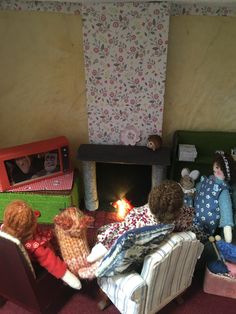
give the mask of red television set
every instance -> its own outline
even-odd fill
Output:
[[[44,179],[50,177],[61,175],[72,170],[69,155],[69,142],[65,136],[58,137],[26,144],[20,145],[13,147],[0,149],[0,190],[1,192],[20,186]]]

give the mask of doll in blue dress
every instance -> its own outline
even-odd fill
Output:
[[[213,175],[207,177],[205,176],[201,177],[201,181],[197,186],[194,201],[195,214],[193,220],[193,226],[192,230],[197,234],[198,238],[204,242],[207,240],[210,235],[214,235],[217,228],[219,227],[223,228],[224,237],[226,242],[231,243],[232,241],[232,229],[234,225],[233,216],[233,212],[231,196],[231,190],[230,186],[235,179],[235,164],[231,155],[220,152],[215,154],[213,162]]]

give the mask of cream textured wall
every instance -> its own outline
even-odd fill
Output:
[[[0,38],[1,42],[0,57],[0,147],[11,146],[60,135],[65,135],[70,139],[74,160],[77,147],[82,143],[88,142],[87,115],[84,72],[82,36],[82,21],[79,15],[37,12],[0,11]],[[164,141],[170,143],[174,130],[179,129],[212,130],[236,131],[235,117],[236,113],[236,64],[235,60],[236,52],[236,17],[204,16],[171,16],[169,38],[163,132]]]
[[[75,160],[76,150],[80,144],[88,141],[86,100],[82,37],[82,23],[80,15],[72,15],[53,13],[32,12],[0,11],[0,40],[1,44],[0,55],[0,135],[0,147],[7,147],[61,135],[67,136],[71,144],[73,159]]]
[[[236,58],[236,17],[179,16],[175,16],[170,19],[169,39],[167,65],[167,74],[166,89],[164,105],[164,116],[163,133],[165,142],[170,143],[174,130],[180,129],[203,130],[236,131]]]

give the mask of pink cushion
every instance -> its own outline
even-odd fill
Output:
[[[227,262],[225,263],[229,271],[229,273],[232,277],[236,278],[236,264],[230,263],[231,262]]]
[[[206,269],[204,281],[204,286],[203,288],[206,293],[217,295],[236,299],[236,279],[226,276],[221,274],[221,275],[211,273],[208,269]]]

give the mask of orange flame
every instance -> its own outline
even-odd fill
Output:
[[[117,202],[112,203],[112,206],[117,209],[117,215],[119,219],[124,219],[127,214],[133,207],[129,201],[127,199],[123,198],[122,199],[115,201]]]

